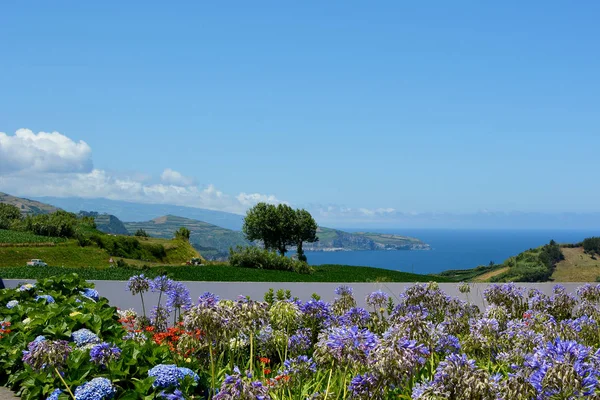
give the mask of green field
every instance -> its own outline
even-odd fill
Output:
[[[147,276],[152,277],[165,272],[173,279],[184,281],[275,282],[427,282],[431,281],[444,282],[449,281],[442,277],[414,274],[368,267],[359,267],[339,265],[330,265],[314,266],[315,272],[311,275],[306,275],[285,271],[251,269],[232,267],[226,264],[216,264],[218,265],[192,266],[175,266],[140,269],[141,268],[94,268],[88,267],[72,268],[50,267],[35,268],[29,267],[12,267],[0,268],[0,277],[6,279],[34,279],[45,278],[66,273],[77,272],[83,279],[94,280],[126,280],[131,276],[143,273]]]
[[[13,244],[36,243],[61,243],[66,241],[66,239],[62,238],[43,236],[36,235],[32,233],[7,230],[0,229],[0,244]]]
[[[17,246],[0,246],[0,267],[6,267],[25,266],[30,259],[43,259],[48,265],[77,268],[85,266],[98,267],[108,267],[111,256],[107,251],[94,245],[81,247],[76,240],[67,240],[50,247],[38,247],[33,244],[27,247]],[[150,239],[146,243],[162,244],[166,251],[166,257],[160,262],[152,262],[139,260],[123,259],[127,263],[135,265],[147,265],[152,266],[168,264],[179,265],[193,258],[198,257],[198,253],[187,243],[178,240]],[[116,261],[119,257],[111,257]],[[48,241],[49,237],[43,237]]]

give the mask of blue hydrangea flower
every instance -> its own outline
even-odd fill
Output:
[[[178,368],[181,373],[182,377],[182,379],[186,376],[188,376],[192,378],[195,382],[198,382],[199,378],[199,377],[197,374],[197,373],[190,369],[185,367],[180,367]]]
[[[96,290],[91,288],[87,288],[80,292],[80,294],[91,299],[95,301],[98,301],[99,299],[99,292]]]
[[[148,371],[148,376],[156,378],[153,383],[153,387],[165,388],[172,387],[178,387],[182,379],[186,376],[190,376],[197,382],[199,378],[198,375],[190,369],[183,367],[180,368],[173,364],[159,364]]]
[[[22,292],[24,291],[28,291],[36,287],[35,284],[31,284],[29,283],[21,286],[17,289],[17,291]]]
[[[11,300],[6,304],[6,308],[11,309],[17,306],[18,306],[19,302],[16,300]]]
[[[97,400],[110,399],[115,395],[116,391],[110,380],[106,378],[101,377],[97,377],[86,383],[76,388],[74,394],[76,400]]]
[[[60,389],[56,389],[45,399],[48,400],[58,400],[59,396],[63,391]]]
[[[40,299],[44,299],[49,303],[55,303],[55,302],[54,298],[50,295],[39,295],[34,298],[35,302],[36,301]]]
[[[85,328],[72,332],[71,338],[75,343],[77,347],[83,347],[87,345],[97,344],[100,343],[100,339],[96,334]]]

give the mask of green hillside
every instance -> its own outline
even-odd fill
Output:
[[[122,221],[118,218],[116,216],[104,213],[80,211],[79,214],[81,216],[88,216],[93,217],[96,225],[96,229],[102,232],[112,234],[125,235],[129,235],[129,233]]]
[[[130,234],[134,234],[139,229],[143,229],[146,233],[152,237],[165,238],[172,238],[175,231],[181,227],[185,227],[190,230],[190,242],[206,259],[219,259],[228,257],[229,247],[246,246],[253,244],[245,239],[243,233],[216,226],[205,222],[171,215],[167,215],[144,222],[124,222],[125,226]]]
[[[371,250],[428,250],[430,246],[415,238],[396,235],[365,232],[350,233],[339,230],[323,227],[319,227],[316,233],[320,241],[313,243],[307,243],[303,246],[305,251],[326,251]]]

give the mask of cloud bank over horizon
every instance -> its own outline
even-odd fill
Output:
[[[18,129],[13,136],[0,131],[0,190],[19,196],[40,196],[102,198],[135,202],[180,205],[243,214],[248,208],[261,201],[276,204],[285,203],[272,194],[251,193],[227,194],[217,189],[213,184],[199,185],[196,180],[170,168],[165,168],[157,181],[150,181],[141,173],[125,176],[120,176],[101,169],[94,169],[93,164],[91,147],[83,141],[76,142],[59,132],[43,132],[35,133],[28,129]]]

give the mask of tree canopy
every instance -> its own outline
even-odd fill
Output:
[[[0,203],[0,229],[9,229],[14,220],[19,220],[22,218],[20,210],[16,206],[4,203]]]
[[[247,211],[248,212],[244,220],[243,231],[249,241],[261,241],[267,250],[277,250],[281,255],[285,255],[288,246],[297,245],[299,259],[306,261],[301,245],[305,242],[314,242],[319,239],[316,237],[317,225],[310,213],[302,209],[295,210],[289,206],[285,204],[274,205],[265,203],[259,203]]]

